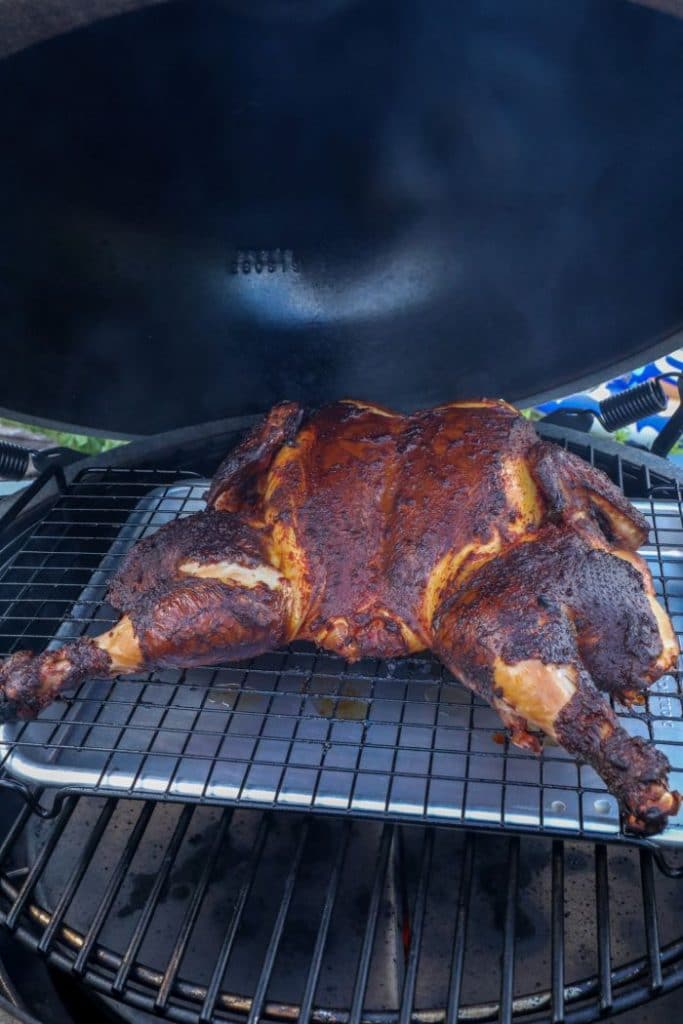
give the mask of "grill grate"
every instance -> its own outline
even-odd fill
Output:
[[[103,994],[185,1024],[214,1021],[298,1020],[342,1024],[365,1021],[386,1024],[533,1019],[578,1022],[630,1007],[683,983],[683,941],[679,936],[683,887],[657,871],[652,851],[529,837],[501,839],[468,831],[236,809],[69,796],[55,820],[39,820],[25,808],[0,852],[0,916],[22,941]]]
[[[617,806],[593,771],[550,745],[540,759],[507,745],[497,714],[452,680],[429,655],[392,662],[364,661],[350,667],[335,656],[301,644],[233,666],[137,675],[112,682],[88,681],[70,699],[45,709],[37,721],[3,727],[0,762],[6,781],[21,780],[30,794],[48,783],[50,792],[90,792],[259,806],[305,808],[336,813],[523,830],[554,829],[579,836],[620,838]],[[39,650],[52,641],[102,631],[115,617],[103,600],[108,580],[126,549],[140,536],[172,518],[201,509],[206,483],[185,473],[100,469],[83,472],[62,489],[38,520],[8,543],[0,558],[0,656],[24,647]],[[683,628],[683,518],[679,485],[619,456],[608,456],[587,445],[579,453],[609,473],[628,495],[648,494],[640,506],[650,517],[654,530],[645,551],[660,595],[679,633]],[[683,789],[683,731],[679,673],[655,684],[643,708],[617,709],[629,731],[654,738],[674,766],[673,782]],[[683,842],[683,824],[674,821],[663,838],[670,843]]]

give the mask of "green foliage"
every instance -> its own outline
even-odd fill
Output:
[[[36,425],[28,424],[0,417],[0,426],[7,426],[20,429],[52,440],[56,446],[64,446],[78,451],[88,455],[96,455],[110,450],[126,443],[125,441],[90,436],[55,430]]]

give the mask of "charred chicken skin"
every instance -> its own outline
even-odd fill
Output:
[[[647,536],[647,523],[605,476],[566,451],[539,439],[532,426],[503,401],[459,402],[409,416],[354,401],[341,401],[307,416],[293,403],[282,403],[228,455],[212,481],[206,510],[162,527],[127,553],[107,596],[122,618],[107,632],[37,656],[19,651],[0,665],[0,697],[5,716],[31,717],[60,693],[90,676],[109,676],[156,667],[206,665],[253,656],[295,639],[306,639],[351,661],[364,657],[395,657],[430,649],[458,679],[496,708],[516,744],[539,751],[539,730],[594,767],[620,802],[628,826],[643,833],[659,832],[679,808],[681,796],[668,787],[668,761],[652,744],[626,733],[603,693],[629,705],[677,662],[678,646],[668,617],[656,601],[650,572],[636,552]]]

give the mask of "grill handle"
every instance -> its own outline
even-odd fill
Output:
[[[671,450],[683,433],[683,376],[679,376],[677,381],[679,405],[668,421],[655,439],[651,447],[652,453],[661,456],[666,456]]]
[[[667,400],[660,381],[666,378],[676,378],[678,391],[679,405],[653,442],[650,452],[661,457],[666,457],[683,433],[683,374],[674,372],[661,374],[636,386],[614,395],[598,403],[598,409],[560,407],[542,418],[543,422],[572,427],[583,432],[589,432],[595,419],[610,433],[666,409]]]
[[[55,447],[39,450],[26,448],[11,442],[0,441],[0,478],[19,481],[25,479],[32,469],[39,473],[46,469],[50,464],[57,462],[64,465],[83,457],[81,453],[65,447]]]

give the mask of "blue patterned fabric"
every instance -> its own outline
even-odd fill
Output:
[[[672,353],[636,369],[622,376],[591,389],[556,400],[544,403],[529,412],[532,417],[545,415],[559,408],[588,408],[597,409],[598,403],[611,395],[618,393],[663,373],[683,372],[683,349],[678,349]],[[668,400],[668,407],[659,414],[648,417],[611,435],[606,435],[602,427],[596,422],[592,429],[593,433],[609,436],[626,443],[633,442],[648,448],[678,404],[678,391],[675,381],[665,380],[661,383]],[[669,457],[678,464],[683,464],[683,443],[678,442]]]

